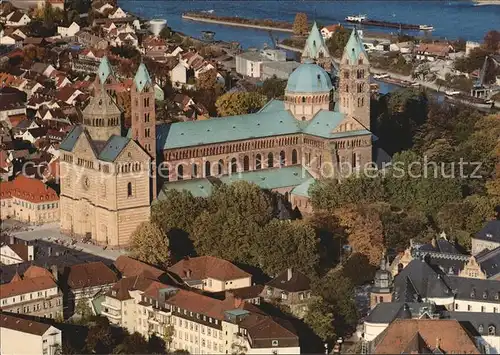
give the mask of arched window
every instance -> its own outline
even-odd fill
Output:
[[[292,164],[296,164],[298,163],[297,159],[298,160],[297,150],[295,149],[293,149],[292,152]]]
[[[260,154],[257,154],[256,157],[255,169],[258,170],[260,170],[262,167],[262,158]]]
[[[273,153],[269,153],[268,156],[268,167],[273,167],[274,163]]]
[[[302,103],[305,103],[306,101],[306,99],[303,95],[302,99]]]
[[[222,175],[223,173],[223,168],[224,162],[221,158],[221,160],[219,160],[218,165],[218,175]]]
[[[206,178],[207,176],[211,176],[211,166],[209,161],[206,161],[205,164],[205,174]]]
[[[133,195],[132,184],[131,182],[128,182],[127,187],[127,196],[130,197]]]
[[[479,325],[478,330],[479,333],[482,334],[484,330],[484,329],[483,325]]]
[[[237,171],[237,162],[236,158],[232,158],[231,161],[231,170],[230,168],[231,173],[236,173]]]
[[[491,335],[489,336],[494,335],[492,336],[496,335],[496,329],[494,325],[490,325],[488,328],[488,335]]]
[[[183,180],[183,166],[181,163],[179,166],[178,164],[177,171],[177,180]]]
[[[379,303],[383,303],[384,301],[382,296],[379,296]]]
[[[281,167],[285,166],[286,162],[286,158],[285,151],[281,151],[280,154],[280,167]]]
[[[244,156],[244,167],[243,165],[244,171],[248,171],[250,169],[249,164],[249,158],[248,156]]]
[[[195,162],[192,166],[192,178],[197,178],[198,176],[198,166]]]

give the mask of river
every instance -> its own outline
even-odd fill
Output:
[[[270,44],[271,40],[267,31],[241,28],[182,20],[181,13],[189,11],[209,11],[213,10],[214,14],[225,16],[237,16],[249,18],[266,18],[292,22],[297,12],[305,12],[310,20],[314,19],[324,26],[340,22],[345,24],[344,18],[349,15],[365,14],[372,19],[406,23],[432,25],[435,29],[433,35],[442,38],[456,39],[460,37],[467,40],[480,41],[486,32],[492,29],[500,30],[500,6],[475,6],[470,0],[438,0],[417,1],[409,0],[321,1],[294,1],[290,0],[274,1],[249,0],[245,1],[227,0],[214,1],[132,0],[119,0],[119,5],[128,11],[145,18],[165,18],[170,27],[193,37],[200,37],[201,31],[208,30],[216,32],[215,39],[225,41],[239,41],[243,48],[254,47],[262,47],[264,43]],[[395,29],[374,28],[370,26],[369,30],[381,32],[393,32]],[[288,34],[275,32],[273,36],[282,39],[288,37]],[[409,34],[418,34],[418,32],[404,31]]]

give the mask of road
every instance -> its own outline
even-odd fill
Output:
[[[16,231],[11,231],[9,234],[24,240],[29,241],[37,239],[64,245],[69,248],[72,248],[78,250],[104,258],[112,260],[116,260],[121,255],[126,254],[126,250],[120,249],[121,250],[105,249],[100,246],[78,242],[75,244],[71,245],[72,239],[71,237],[64,235],[60,233],[59,225],[55,223],[48,224],[44,224],[39,226],[27,226],[20,230]]]

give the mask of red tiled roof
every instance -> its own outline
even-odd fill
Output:
[[[31,292],[35,292],[57,287],[57,285],[52,277],[44,276],[39,277],[31,278],[25,278],[19,281],[12,282],[0,285],[0,298],[5,298],[28,293]]]
[[[28,247],[27,245],[19,244],[11,244],[7,246],[9,246],[23,261],[28,261]]]
[[[41,181],[37,179],[27,177],[23,175],[19,175],[12,181],[4,182],[0,182],[0,199],[5,199],[14,197],[34,203],[45,202],[58,201],[59,198],[56,192]]]
[[[480,354],[473,339],[461,325],[457,320],[429,319],[396,319],[374,340],[375,350],[374,354],[390,354],[413,353],[422,353],[417,349],[409,349],[415,346],[415,339],[419,338],[424,341],[422,345],[433,353],[436,353],[438,346],[441,353],[447,354],[461,354]]]
[[[15,330],[24,333],[34,334],[40,336],[46,333],[50,329],[50,325],[18,317],[8,314],[0,313],[0,328],[5,328]]]
[[[211,256],[201,256],[192,258],[184,259],[169,268],[170,271],[176,274],[183,279],[202,280],[207,278],[211,278],[223,281],[245,278],[252,276],[228,261]]]
[[[107,266],[102,262],[94,262],[74,265],[69,268],[68,281],[67,279],[68,286],[74,289],[111,284],[118,281],[116,274]]]
[[[48,277],[52,277],[52,276],[51,272],[44,268],[38,266],[32,265],[24,272],[23,277],[23,278],[27,278]]]
[[[143,273],[147,274],[150,278],[156,279],[165,273],[165,271],[127,256],[121,255],[123,256],[118,257],[114,263],[114,264],[117,269],[121,273],[123,277],[131,277],[136,276]]]

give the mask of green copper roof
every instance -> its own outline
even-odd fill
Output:
[[[149,73],[144,63],[141,63],[138,68],[138,69],[134,78],[134,82],[136,86],[138,92],[142,92],[146,84],[152,85],[152,81],[150,77]]]
[[[311,185],[316,181],[314,178],[310,178],[301,184],[295,187],[291,192],[293,194],[306,197],[309,197],[309,193],[308,192]]]
[[[356,29],[352,29],[351,35],[346,46],[344,50],[344,52],[349,58],[351,62],[351,64],[355,64],[359,58],[360,54],[364,54],[366,59],[367,57],[362,40],[361,40]]]
[[[104,161],[113,162],[118,156],[126,146],[130,140],[129,138],[118,136],[113,134],[108,140],[97,158]]]
[[[299,122],[293,117],[289,111],[279,111],[277,112],[264,112],[252,114],[215,118],[199,121],[188,121],[159,126],[157,128],[157,136],[158,146],[162,146],[166,149],[170,149],[184,147],[230,141],[234,141],[260,137],[266,137],[296,133],[299,131]]]
[[[83,131],[84,130],[83,126],[77,125],[78,126],[74,126],[61,143],[59,148],[64,151],[71,152],[73,149],[80,135]]]
[[[293,93],[315,93],[319,92],[326,93],[333,89],[332,83],[329,75],[325,70],[308,59],[306,62],[300,65],[297,69],[293,71],[289,77],[286,88],[286,92]]]
[[[316,22],[314,22],[311,30],[307,39],[303,52],[302,56],[309,58],[317,58],[321,48],[325,56],[329,56],[329,52],[326,46],[323,38],[317,26]]]
[[[272,99],[264,105],[259,111],[259,113],[276,112],[285,110],[284,106],[284,102],[280,100],[274,99]]]
[[[165,198],[165,194],[167,190],[176,190],[180,191],[185,190],[191,193],[195,197],[207,197],[211,195],[214,187],[211,181],[205,178],[195,179],[179,181],[165,183],[162,188],[158,195],[158,200],[162,200]]]
[[[180,191],[184,190],[188,191],[195,197],[209,197],[214,189],[219,183],[230,184],[237,181],[245,181],[254,183],[262,189],[267,189],[269,190],[300,185],[312,178],[309,172],[301,166],[289,166],[289,167],[261,170],[237,173],[230,175],[223,176],[218,179],[213,177],[170,182],[166,182],[163,186],[158,197],[159,201],[165,197],[165,191],[173,189]]]
[[[114,76],[114,74],[110,63],[107,57],[105,55],[101,60],[98,71],[99,79],[101,84],[104,84],[108,77],[110,76]]]

